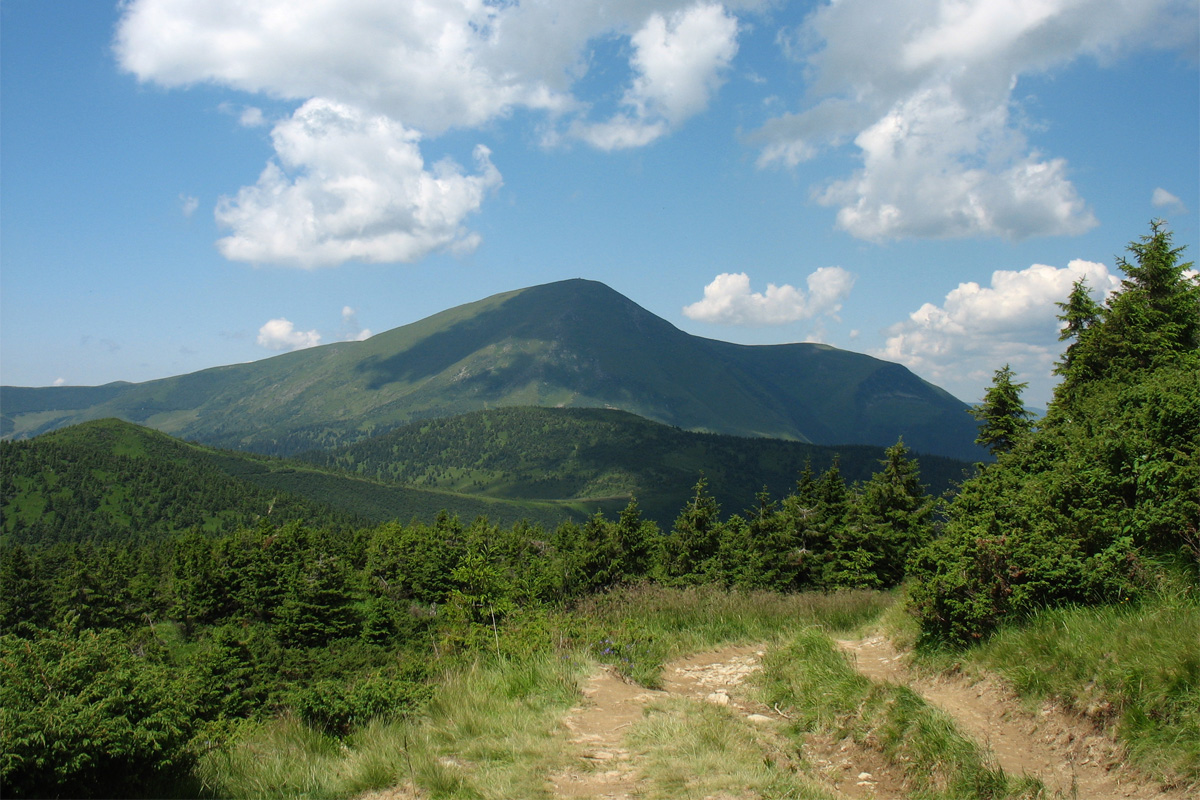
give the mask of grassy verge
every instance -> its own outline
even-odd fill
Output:
[[[330,798],[347,797],[371,789],[415,783],[427,798],[534,798],[547,796],[545,775],[564,758],[556,724],[566,710],[578,700],[578,682],[588,669],[588,662],[547,652],[523,658],[472,664],[445,677],[419,720],[375,721],[341,741],[290,719],[276,720],[245,731],[235,745],[206,755],[199,768],[204,784],[214,796],[234,798],[281,797]]]
[[[765,658],[759,680],[764,702],[784,708],[793,717],[789,730],[799,746],[808,732],[821,731],[877,749],[902,774],[912,797],[951,800],[1035,797],[1042,791],[1040,784],[1025,778],[1014,779],[988,763],[976,742],[958,732],[950,718],[906,688],[888,684],[875,684],[855,671],[822,631],[810,629],[802,631],[789,645],[771,650]]]
[[[1135,763],[1163,780],[1200,784],[1200,605],[1194,585],[1189,590],[1178,583],[1139,603],[1043,611],[1025,625],[1002,630],[983,645],[962,655],[964,668],[981,667],[1003,674],[1020,695],[1036,700],[1052,699],[1116,732]]]
[[[568,759],[557,721],[579,698],[580,681],[600,660],[615,664],[629,677],[651,687],[659,682],[663,663],[677,655],[725,643],[772,640],[810,624],[844,632],[873,619],[894,598],[878,592],[798,595],[641,587],[612,592],[564,615],[534,615],[534,622],[499,630],[499,654],[480,661],[453,660],[418,719],[371,722],[344,739],[328,736],[290,717],[245,726],[233,744],[204,755],[198,772],[211,795],[232,798],[294,797],[344,798],[375,788],[413,784],[428,798],[534,798],[547,796],[546,776]],[[667,706],[650,716],[643,733],[663,776],[662,786],[677,786],[671,775],[697,775],[708,757],[746,765],[734,773],[764,788],[763,797],[825,797],[817,790],[796,794],[799,783],[784,781],[791,768],[763,766],[763,751],[744,722],[714,709]],[[765,790],[788,785],[790,794]]]

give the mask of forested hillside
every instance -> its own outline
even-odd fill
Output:
[[[551,409],[527,407],[478,412],[416,423],[344,448],[302,454],[304,460],[389,482],[508,499],[580,500],[615,514],[634,496],[646,516],[667,526],[688,497],[698,477],[704,475],[710,492],[722,506],[738,511],[762,489],[777,497],[789,493],[804,466],[823,473],[836,461],[847,483],[866,481],[877,471],[884,448],[857,446],[826,447],[779,440],[692,433],[646,420],[624,411],[599,409]],[[921,474],[931,493],[939,495],[967,477],[973,466],[947,457],[918,455]]]
[[[0,443],[0,534],[5,542],[29,544],[114,538],[145,539],[197,530],[212,533],[230,533],[266,517],[279,524],[296,519],[327,527],[344,528],[396,519],[433,521],[439,513],[450,508],[467,519],[482,515],[506,525],[522,519],[553,525],[566,518],[584,518],[588,512],[567,505],[516,502],[389,485],[300,463],[185,443],[152,430],[117,420],[101,420],[53,432],[29,441]]]
[[[670,530],[662,531],[631,501],[615,520],[598,513],[581,525],[568,521],[550,530],[521,523],[505,529],[480,518],[466,526],[447,514],[430,524],[396,524],[337,531],[261,518],[256,525],[218,536],[195,532],[141,542],[116,540],[5,547],[0,558],[0,615],[6,623],[0,653],[7,667],[0,682],[0,778],[7,796],[107,796],[196,792],[194,770],[202,754],[282,714],[338,736],[354,731],[372,717],[409,714],[419,707],[439,666],[502,648],[521,652],[568,644],[545,640],[549,615],[581,599],[626,584],[649,581],[680,587],[711,585],[776,591],[890,586],[900,580],[907,551],[930,536],[932,504],[906,451],[899,445],[890,449],[880,471],[857,492],[848,488],[835,466],[819,476],[806,471],[788,496],[747,498],[748,515],[725,514],[700,481]],[[625,662],[641,657],[632,641]]]

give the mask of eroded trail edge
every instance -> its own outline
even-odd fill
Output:
[[[856,640],[838,640],[837,645],[851,656],[856,668],[869,679],[905,685],[951,716],[962,731],[988,749],[1004,772],[1014,775],[1033,774],[1043,782],[1051,797],[1109,800],[1163,798],[1185,800],[1185,793],[1165,789],[1124,764],[1122,749],[1112,739],[1048,702],[1035,712],[1027,711],[1012,691],[996,678],[969,679],[962,675],[917,677],[908,668],[905,659],[884,636],[872,636]]]

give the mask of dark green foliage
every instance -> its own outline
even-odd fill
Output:
[[[692,498],[680,513],[664,543],[662,562],[664,575],[669,581],[680,584],[702,583],[716,578],[718,569],[718,555],[721,536],[721,524],[718,505],[707,489],[707,481],[702,477],[695,485]]]
[[[0,530],[8,541],[32,543],[137,537],[152,538],[185,531],[230,532],[270,514],[277,521],[304,519],[323,524],[355,524],[361,519],[279,489],[258,487],[255,482],[270,471],[264,462],[193,446],[150,430],[114,420],[103,420],[56,432],[31,441],[0,442],[0,502],[4,508]]]
[[[0,681],[0,780],[5,797],[81,797],[160,796],[180,790],[195,758],[188,747],[196,725],[193,688],[170,668],[131,652],[116,631],[70,633],[46,632],[31,640],[8,635],[0,636],[0,662],[5,666]]]
[[[549,499],[570,502],[616,515],[632,495],[637,497],[642,514],[666,529],[690,497],[698,475],[703,474],[715,499],[722,507],[739,507],[764,486],[777,497],[787,493],[803,463],[824,470],[838,457],[841,470],[850,482],[867,480],[876,469],[884,449],[864,446],[823,447],[797,442],[687,432],[614,410],[521,408],[501,409],[421,422],[336,450],[303,454],[302,458],[326,467],[335,467],[373,479],[489,497],[517,499]],[[965,463],[934,456],[920,456],[923,474],[939,494],[964,476]]]
[[[997,461],[964,485],[951,506],[943,535],[920,550],[910,564],[912,603],[926,641],[963,645],[985,636],[1009,619],[1023,619],[1043,607],[1071,603],[1106,603],[1134,599],[1155,582],[1152,558],[1195,558],[1200,512],[1200,354],[1196,336],[1200,326],[1200,284],[1186,275],[1167,231],[1155,222],[1151,235],[1129,246],[1138,264],[1120,263],[1129,276],[1121,290],[1096,311],[1084,302],[1082,286],[1076,286],[1067,305],[1065,337],[1074,339],[1063,365],[1064,380],[1037,431],[1017,437]]]
[[[1018,440],[1032,429],[1031,414],[1025,409],[1020,396],[1027,383],[1013,383],[1014,374],[1008,364],[995,372],[993,382],[986,393],[982,405],[968,410],[981,423],[976,443],[987,448],[993,456],[1010,451]]]
[[[1074,336],[1061,393],[1068,397],[1082,383],[1128,375],[1171,360],[1177,355],[1194,351],[1200,344],[1200,279],[1186,275],[1194,264],[1181,261],[1182,247],[1172,247],[1172,234],[1159,220],[1151,223],[1151,233],[1130,244],[1128,249],[1135,259],[1132,263],[1121,257],[1117,265],[1125,274],[1121,289],[1100,308],[1097,321],[1082,327],[1069,318],[1063,335]]]
[[[29,637],[39,629],[48,625],[52,612],[51,587],[39,568],[30,558],[24,546],[18,546],[0,552],[0,618],[3,622],[3,632]]]

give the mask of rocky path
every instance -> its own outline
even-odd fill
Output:
[[[1047,703],[1035,713],[1025,710],[1018,699],[996,679],[972,681],[961,676],[915,677],[885,636],[873,636],[858,640],[840,640],[837,645],[852,656],[857,669],[872,680],[908,685],[930,703],[951,714],[961,730],[989,749],[1004,772],[1015,775],[1030,774],[1040,778],[1052,797],[1115,800],[1163,798],[1184,800],[1186,794],[1163,789],[1123,765],[1120,750],[1109,738],[1087,728],[1085,724]]]

